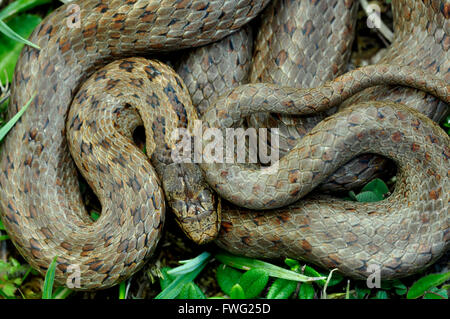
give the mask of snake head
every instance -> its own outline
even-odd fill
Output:
[[[197,165],[185,163],[173,163],[164,167],[162,176],[163,176],[162,182],[167,201],[173,212],[175,213],[177,222],[187,236],[193,241],[198,244],[204,244],[209,242],[216,238],[219,232],[220,224],[220,215],[218,210],[217,199],[214,193],[203,178],[202,172]]]

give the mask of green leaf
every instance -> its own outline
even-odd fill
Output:
[[[4,293],[6,297],[14,297],[15,293],[17,289],[16,285],[15,285],[11,282],[6,282],[2,287],[1,289],[3,293]]]
[[[356,299],[363,299],[369,294],[370,294],[371,289],[364,287],[360,287],[356,286],[355,289],[356,295]]]
[[[21,265],[17,260],[11,257],[6,261],[0,260],[0,280],[4,277],[8,279],[20,277],[21,276],[16,274],[22,274],[22,273],[27,271],[29,267],[27,264]]]
[[[450,128],[450,115],[448,116],[446,116],[448,117],[444,120],[442,125],[445,127],[446,127]]]
[[[384,199],[383,195],[380,195],[379,193],[371,191],[364,191],[355,196],[358,202],[375,202],[380,201]]]
[[[376,178],[368,183],[362,188],[361,192],[369,191],[378,193],[378,194],[382,196],[388,193],[389,193],[389,189],[383,180]]]
[[[163,290],[167,288],[173,280],[175,280],[176,277],[171,275],[166,272],[172,268],[168,267],[164,267],[160,269],[160,270],[163,276],[164,277],[160,277],[159,281],[160,281],[161,290]]]
[[[328,287],[334,286],[338,284],[344,279],[342,275],[336,272],[333,272],[327,286]],[[329,273],[327,274],[322,274],[320,275],[324,276],[328,277]]]
[[[59,287],[57,288],[56,288],[54,293],[52,297],[52,299],[66,299],[72,292],[73,291],[65,287]]]
[[[288,258],[287,257],[284,261],[287,266],[293,271],[298,271],[298,270],[300,267],[300,263],[296,260]]]
[[[383,180],[376,178],[364,186],[359,194],[357,195],[352,191],[349,192],[349,198],[345,198],[355,201],[362,202],[375,202],[380,201],[384,199],[384,195],[388,193],[389,189]]]
[[[194,269],[190,273],[185,273],[176,277],[165,289],[154,298],[156,299],[173,299],[179,295],[185,284],[194,280],[197,276],[204,268],[208,262],[210,258],[207,258],[200,264]]]
[[[5,299],[14,299],[16,298],[12,298],[5,294],[1,288],[0,291],[0,297],[1,297]]]
[[[21,108],[4,126],[0,128],[0,141],[4,140],[3,139],[9,131],[19,119],[29,106],[34,98],[36,94],[34,94],[24,107]]]
[[[433,287],[436,287],[450,279],[450,272],[439,274],[431,274],[421,278],[412,285],[409,290],[407,295],[407,299],[415,299],[420,297],[426,293],[430,289]]]
[[[13,30],[4,22],[1,19],[0,21],[0,32],[2,33],[11,39],[21,43],[26,44],[34,48],[39,49],[41,48],[37,45],[24,38],[18,34]]]
[[[0,218],[0,230],[6,231],[4,230],[6,230],[4,226],[2,221],[1,220]]]
[[[56,266],[58,256],[55,256],[53,260],[48,268],[45,276],[42,295],[42,299],[50,299],[52,298],[52,294],[55,276]]]
[[[448,294],[447,290],[442,288],[440,289],[436,288],[438,287],[434,287],[428,290],[430,291],[428,292],[424,295],[424,299],[448,299]]]
[[[450,114],[442,123],[441,121],[441,126],[448,129],[446,130],[448,131],[446,131],[449,136],[450,134]]]
[[[119,299],[126,299],[126,284],[124,281],[119,284]]]
[[[179,294],[183,288],[185,284],[189,282],[194,280],[197,276],[203,269],[206,264],[206,262],[203,266],[194,271],[193,272],[178,276],[175,280],[171,283],[160,293],[154,298],[157,299],[175,299]]]
[[[288,299],[295,291],[297,286],[297,282],[284,279],[278,278],[273,283],[269,289],[267,296],[268,299]]]
[[[376,294],[376,296],[372,299],[389,299],[386,291],[382,290],[379,290]]]
[[[168,274],[176,276],[191,272],[195,269],[201,265],[210,258],[211,254],[207,252],[203,252],[203,253],[196,257],[192,259],[181,261],[179,262],[184,265],[168,270],[167,272]]]
[[[221,264],[217,269],[216,274],[216,278],[219,286],[225,294],[230,295],[232,287],[237,283],[238,283],[242,275],[243,274],[239,271],[223,264]]]
[[[177,297],[177,299],[206,299],[206,297],[198,286],[192,282],[188,282],[183,288],[180,293]]]
[[[215,255],[216,259],[223,263],[232,267],[244,270],[257,269],[264,270],[268,275],[273,277],[302,282],[313,281],[324,279],[324,277],[316,278],[305,276],[293,271],[289,270],[283,268],[269,263],[254,259],[245,257],[239,257],[231,254],[225,253],[219,253]]]
[[[261,269],[251,269],[244,273],[241,277],[239,281],[239,285],[243,288],[246,298],[255,298],[263,291],[267,284],[269,279],[267,272]]]
[[[90,216],[93,221],[97,221],[100,216],[100,214],[96,211],[91,211]]]
[[[311,277],[318,277],[327,278],[327,276],[325,276],[317,271],[313,268],[309,266],[305,266],[304,270],[304,274]],[[326,279],[322,279],[315,282],[322,287],[325,285],[326,281]]]
[[[0,33],[0,71],[1,69],[0,79],[2,79],[2,83],[5,84],[3,70],[6,70],[8,77],[8,81],[11,82],[13,75],[15,66],[24,45],[23,43],[15,41],[5,35]],[[32,32],[42,20],[38,15],[24,14],[12,18],[7,24],[10,29],[14,29],[17,34],[24,38],[28,38]]]
[[[7,240],[11,238],[7,235],[0,235],[0,241]]]
[[[302,283],[299,290],[298,298],[301,299],[314,299],[315,292],[314,289],[313,285],[309,283]]]
[[[230,298],[233,299],[246,299],[246,297],[243,289],[239,284],[235,284],[232,288],[230,294]]]
[[[395,289],[395,293],[398,295],[402,295],[406,294],[407,290],[407,288],[399,279],[393,281],[393,286]]]

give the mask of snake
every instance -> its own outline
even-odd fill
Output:
[[[279,0],[270,4],[264,15],[255,45],[255,57],[251,69],[250,82],[269,82],[281,85],[308,88],[319,86],[347,71],[349,54],[356,27],[355,22],[356,6],[355,1],[323,1],[319,2],[299,1],[283,1]],[[392,6],[394,21],[395,38],[378,63],[385,63],[418,67],[448,79],[449,55],[446,40],[449,35],[447,9],[448,1],[393,1]],[[337,170],[319,187],[319,191],[347,193],[349,189],[358,188],[377,176],[382,177],[393,165],[378,156],[363,154],[347,163]],[[383,86],[368,89],[345,101],[339,108],[364,100],[387,100],[405,103],[430,117],[439,123],[449,111],[446,104],[423,92],[395,86]],[[301,138],[321,120],[337,110],[331,109],[313,116],[287,116],[274,113],[270,116],[258,114],[252,116],[252,126],[280,127],[280,151],[283,155],[296,144],[297,139]]]
[[[294,204],[290,208],[255,212],[234,206],[222,207],[222,231],[217,244],[231,252],[252,257],[279,258],[301,258],[327,268],[337,268],[348,276],[361,279],[369,276],[367,270],[370,263],[380,267],[383,280],[406,276],[427,267],[448,249],[448,203],[439,215],[442,220],[433,229],[441,235],[408,243],[394,240],[401,217],[395,225],[390,223],[388,216],[364,216],[371,213],[360,206],[341,202],[336,205],[333,197],[317,202],[312,201],[305,206]],[[256,48],[250,77],[251,82],[272,82],[280,85],[302,87],[316,87],[344,72],[343,60],[350,44],[348,35],[354,32],[351,15],[355,13],[352,1],[331,1],[327,2],[289,1],[280,0],[270,4],[263,16],[261,31],[256,40]],[[448,82],[449,59],[448,40],[449,36],[448,1],[392,1],[395,38],[379,63],[415,66],[442,77]],[[394,85],[368,88],[343,102],[338,108],[343,109],[359,101],[376,100],[400,102],[412,107],[436,121],[441,121],[449,111],[448,104],[422,91]],[[322,191],[343,191],[362,185],[393,164],[371,154],[363,154],[347,162],[316,187]],[[329,109],[313,116],[291,116],[275,110],[269,117],[265,114],[253,114],[253,126],[280,127],[285,154],[321,120],[334,113],[336,109]],[[421,227],[428,230],[428,221],[425,217],[419,223],[403,221],[400,230],[409,229],[402,237],[419,235]],[[338,30],[324,21],[339,21],[343,26]],[[421,250],[436,242],[438,250]],[[334,48],[324,44],[323,38],[336,44]],[[258,193],[260,189],[249,189],[247,180],[244,186],[251,192]],[[444,171],[444,182],[448,182],[448,174]],[[336,32],[341,32],[341,36],[335,37]],[[333,10],[340,5],[342,10]],[[368,227],[368,220],[374,228]],[[347,212],[363,213],[354,215]],[[316,19],[319,12],[322,17]]]
[[[337,268],[346,275],[360,279],[369,277],[374,266],[378,268],[382,279],[393,279],[420,271],[435,261],[448,249],[449,163],[450,137],[426,116],[399,103],[372,101],[357,103],[323,120],[301,139],[289,153],[269,167],[246,167],[238,163],[201,163],[207,181],[220,195],[231,203],[222,208],[222,226],[218,244],[230,252],[251,257],[278,258],[282,257],[303,258],[326,268]],[[205,127],[227,128],[240,125],[243,117],[259,111],[275,111],[285,114],[305,114],[317,112],[341,103],[347,94],[344,83],[358,83],[353,87],[362,90],[379,76],[385,84],[399,83],[408,78],[402,85],[434,82],[416,70],[418,78],[414,79],[408,68],[384,65],[379,65],[347,73],[333,81],[315,89],[297,89],[264,83],[241,86],[221,98],[204,116]],[[328,176],[352,158],[363,153],[380,154],[395,161],[399,170],[395,190],[387,199],[378,203],[357,203],[331,198],[303,199]],[[448,103],[450,85],[444,81],[437,81],[435,87],[420,88],[437,96]]]
[[[16,66],[8,117],[12,116],[30,100],[29,111],[18,121],[5,140],[1,156],[1,200],[2,220],[16,247],[33,268],[44,273],[56,256],[55,283],[65,285],[70,273],[80,274],[80,289],[108,288],[139,270],[150,256],[159,239],[163,225],[165,207],[163,194],[155,175],[151,173],[146,189],[150,195],[139,211],[114,209],[112,219],[102,218],[94,223],[86,218],[87,214],[80,193],[76,169],[70,154],[66,136],[66,120],[70,104],[80,84],[96,71],[119,57],[160,52],[167,52],[204,45],[221,39],[231,34],[256,16],[267,4],[269,0],[255,1],[189,1],[172,0],[154,1],[109,1],[89,0],[72,2],[78,9],[80,27],[76,27],[76,13],[63,6],[51,13],[33,32],[29,39],[42,49],[24,48]],[[196,197],[207,195],[195,184],[185,188],[187,192],[195,191]],[[132,154],[124,154],[120,162],[129,164],[135,160]],[[209,208],[202,199],[197,206],[207,217]],[[180,171],[170,165],[167,174],[175,175]],[[199,178],[182,179],[183,183],[194,182]],[[99,198],[103,208],[109,198]],[[142,225],[134,228],[133,220],[138,223],[137,217]],[[137,178],[138,186],[143,184],[142,178]],[[175,203],[178,189],[173,189]],[[14,147],[18,142],[24,147]]]
[[[29,38],[42,49],[25,47],[16,67],[8,116],[12,118],[29,100],[31,105],[7,136],[1,154],[0,196],[1,218],[16,248],[34,268],[44,273],[56,256],[56,283],[64,285],[74,264],[79,269],[82,290],[111,287],[139,270],[155,249],[163,227],[165,206],[164,198],[178,191],[171,180],[182,181],[194,201],[195,213],[206,217],[211,233],[216,232],[220,218],[213,214],[214,205],[205,207],[203,198],[212,195],[199,179],[196,165],[174,165],[166,160],[171,141],[164,136],[171,127],[187,126],[195,116],[186,87],[177,75],[159,62],[130,57],[201,46],[239,33],[238,29],[254,18],[269,1],[212,1],[190,0],[141,1],[137,0],[119,1],[86,0],[73,2],[80,7],[81,27],[69,28],[65,22],[72,17],[66,6],[58,8],[39,25]],[[300,201],[271,217],[231,207],[221,208],[221,232],[217,242],[231,251],[270,257],[277,251],[281,256],[286,253],[278,247],[284,243],[298,256],[306,255],[314,262],[330,267],[328,260],[347,260],[338,266],[346,273],[364,274],[355,264],[364,258],[353,255],[355,248],[345,250],[345,242],[337,241],[334,250],[343,253],[332,258],[328,231],[334,226],[321,222],[329,217],[324,213],[343,206],[350,215],[336,214],[342,227],[355,231],[367,228],[365,241],[353,233],[344,235],[357,238],[352,241],[362,254],[372,252],[374,261],[392,258],[399,261],[398,273],[404,275],[430,264],[448,248],[448,138],[438,126],[424,116],[401,105],[375,102],[343,110],[308,135],[313,136],[320,130],[331,133],[331,126],[350,124],[350,130],[368,125],[380,137],[373,149],[390,135],[392,143],[384,146],[383,154],[398,161],[401,173],[394,194],[380,204],[347,208],[357,204],[327,202],[329,206],[320,207],[320,200]],[[448,103],[448,83],[419,71],[402,70],[404,84],[424,90]],[[80,194],[74,159],[81,162],[78,167],[102,203],[102,216],[95,223],[89,219]],[[390,220],[396,232],[391,235],[390,243],[399,245],[390,254],[389,249],[370,240],[370,233],[385,228]],[[129,140],[132,129],[141,124],[147,125],[146,134],[149,162]],[[81,119],[81,113],[68,113],[72,101],[86,107],[86,112],[102,116],[100,120]],[[296,234],[303,228],[312,228],[313,234],[302,240]],[[162,105],[149,119],[139,119],[145,109],[143,100],[152,113]],[[106,103],[87,95],[88,91],[106,95]],[[133,70],[140,70],[142,77],[120,78]],[[207,117],[215,113],[217,103],[203,109]],[[339,84],[357,87],[359,81],[345,80]],[[181,211],[187,208],[174,196],[170,205],[181,205]],[[149,88],[145,93],[133,93],[131,87]],[[415,237],[419,221],[426,224]],[[295,244],[281,237],[285,235],[294,237]],[[191,177],[182,175],[191,170],[196,170]],[[409,82],[411,74],[422,75]],[[409,152],[405,158],[400,155],[400,150]],[[68,143],[66,133],[76,141]],[[167,108],[160,101],[168,101],[171,107]],[[412,226],[404,230],[402,221]],[[362,133],[355,136],[362,139],[368,134]],[[361,216],[361,227],[354,221]],[[385,220],[376,219],[378,215],[387,216]],[[428,160],[418,162],[421,155]],[[303,221],[290,224],[295,218]],[[421,196],[425,201],[413,201]],[[209,183],[210,187],[217,189],[217,185]],[[317,228],[315,218],[322,228]]]

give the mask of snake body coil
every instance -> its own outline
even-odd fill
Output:
[[[269,1],[204,0],[120,1],[87,0],[73,2],[81,7],[81,28],[69,28],[66,22],[70,15],[62,6],[43,21],[30,38],[42,49],[24,48],[16,68],[9,112],[10,118],[34,96],[30,106],[8,135],[1,153],[0,168],[0,204],[2,221],[18,250],[34,268],[43,272],[57,255],[56,282],[65,285],[70,266],[77,266],[81,274],[81,289],[107,288],[130,276],[140,268],[157,245],[164,219],[165,202],[162,188],[175,194],[179,191],[173,181],[182,181],[202,207],[202,197],[211,195],[203,188],[189,187],[202,184],[197,171],[187,178],[179,178],[181,174],[197,168],[176,166],[167,160],[172,141],[166,138],[172,129],[185,126],[196,117],[184,84],[173,71],[157,62],[136,58],[127,58],[102,68],[111,61],[125,57],[194,47],[220,40],[236,31],[260,12]],[[227,205],[223,209],[222,231],[217,243],[231,251],[259,257],[302,256],[327,267],[337,266],[344,272],[357,277],[366,276],[369,263],[380,264],[384,279],[408,274],[429,265],[448,248],[449,156],[449,137],[435,124],[424,116],[398,104],[373,102],[357,104],[323,121],[281,161],[296,167],[282,167],[281,174],[287,174],[280,185],[258,184],[258,178],[249,180],[258,188],[277,186],[281,196],[273,207],[281,207],[285,198],[292,205],[269,213],[253,212]],[[376,151],[398,162],[400,172],[395,192],[385,201],[367,205],[337,201],[309,200],[294,203],[307,186],[297,185],[301,180],[315,186],[343,162],[329,163],[340,152],[358,154],[366,151]],[[246,107],[256,108],[250,112],[298,112],[298,105],[289,101],[291,93],[306,92],[255,83],[228,93],[226,103],[202,107],[200,112],[211,126],[224,127],[239,120]],[[399,83],[425,90],[449,103],[448,83],[420,72],[399,68]],[[102,203],[102,215],[96,223],[89,219],[80,194],[76,169],[68,148]],[[131,130],[142,123],[146,126],[147,146],[151,164],[130,141]],[[351,95],[359,92],[362,70],[334,82],[336,91],[348,89]],[[194,211],[194,217],[209,216],[208,230],[197,240],[209,240],[217,229],[218,219],[211,214],[211,207],[203,207],[203,211]],[[204,165],[210,185],[222,193],[221,187]],[[219,177],[233,182],[233,169],[226,168]],[[174,209],[186,210],[176,196],[169,199]],[[328,102],[318,107],[305,103],[306,110],[314,111],[327,108]],[[243,205],[260,209],[251,198],[246,202],[244,193]],[[101,102],[88,91],[105,96]],[[235,179],[238,188],[248,184]],[[228,102],[235,105],[219,112]],[[233,190],[225,197],[233,201]],[[73,99],[76,107],[68,112]],[[317,89],[327,93],[330,87]],[[66,131],[71,138],[70,144],[66,138]],[[282,101],[275,110],[276,101]],[[133,91],[139,87],[146,91]]]
[[[57,9],[38,26],[29,39],[42,49],[38,50],[26,46],[16,67],[9,113],[11,117],[36,94],[28,110],[7,136],[1,155],[0,196],[2,219],[8,232],[19,251],[35,269],[45,272],[55,256],[59,256],[57,261],[56,282],[64,285],[67,278],[67,268],[71,265],[78,266],[81,274],[81,289],[92,289],[114,285],[139,269],[157,241],[163,220],[164,200],[154,177],[146,187],[151,199],[147,206],[148,210],[142,209],[144,229],[144,239],[134,235],[136,230],[133,226],[133,215],[130,209],[127,214],[116,211],[116,218],[100,220],[94,224],[88,218],[80,194],[75,166],[70,155],[65,134],[65,122],[69,106],[75,92],[82,82],[95,71],[115,58],[133,54],[166,51],[202,45],[218,40],[230,34],[250,20],[267,4],[268,0],[250,2],[229,0],[209,1],[196,0],[186,1],[173,0],[153,1],[134,0],[125,2],[116,1],[86,0],[71,3],[80,6],[81,28],[68,28],[67,21],[72,18],[65,6]],[[128,153],[126,162],[133,162],[137,159],[132,153]],[[123,201],[128,204],[132,197],[125,197]],[[140,249],[143,239],[145,250]],[[148,175],[137,177],[146,180]],[[99,198],[103,203],[108,199]]]

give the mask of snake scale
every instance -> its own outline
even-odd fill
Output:
[[[30,39],[41,47],[40,51],[26,46],[16,68],[8,117],[12,116],[34,96],[30,106],[8,135],[2,149],[0,167],[0,205],[3,223],[19,251],[35,269],[45,272],[52,259],[57,256],[56,282],[65,284],[69,265],[78,265],[81,273],[81,289],[94,289],[110,287],[136,272],[152,253],[159,239],[164,220],[165,194],[173,210],[185,213],[189,208],[177,197],[187,191],[195,214],[190,213],[185,226],[203,233],[206,237],[191,235],[198,242],[209,240],[218,230],[220,217],[215,214],[215,195],[199,175],[197,165],[179,165],[168,160],[172,142],[167,133],[175,127],[188,127],[197,116],[188,93],[189,87],[169,68],[158,62],[128,56],[152,54],[205,45],[217,41],[236,44],[226,36],[246,37],[245,31],[236,31],[253,18],[267,5],[268,1],[199,0],[128,1],[76,0],[81,9],[81,28],[68,28],[66,22],[69,14],[64,6],[49,15],[33,33]],[[227,195],[215,177],[226,178],[225,187],[248,168],[239,166],[223,168],[219,177],[211,164],[201,164],[210,186],[232,202],[258,209],[292,205],[268,211],[250,211],[225,203],[221,210],[221,230],[217,243],[231,251],[252,256],[305,258],[326,267],[337,267],[343,272],[354,277],[367,277],[367,266],[372,263],[381,265],[383,279],[407,275],[429,265],[448,249],[449,155],[449,137],[427,117],[398,103],[356,102],[318,124],[280,160],[280,181],[272,201],[263,196],[259,205],[252,200]],[[365,87],[386,83],[405,85],[425,91],[441,100],[440,111],[449,101],[449,81],[413,68],[383,65],[359,70],[317,87],[320,98],[308,91],[271,84],[253,84],[241,86],[221,96],[218,103],[208,103],[197,109],[205,124],[225,128],[239,122],[242,116],[265,112],[296,114],[328,110],[330,98],[335,97],[336,106],[343,101],[346,89],[355,99],[363,97]],[[366,152],[377,153],[393,159],[400,167],[395,192],[387,199],[378,203],[350,203],[337,200],[311,198],[297,201],[355,155]],[[90,220],[82,202],[73,158],[102,203],[102,215],[96,223]],[[417,1],[419,7],[430,8],[430,20],[448,18],[450,3],[445,1]],[[148,160],[130,141],[133,129],[141,124],[145,125]],[[445,28],[438,29],[433,36],[448,46],[448,23],[445,19]],[[265,186],[257,183],[254,192],[265,191]],[[393,2],[398,11],[405,1],[398,0]],[[243,75],[233,86],[246,82]],[[304,1],[326,5],[326,1]],[[340,68],[331,77],[344,72]]]

